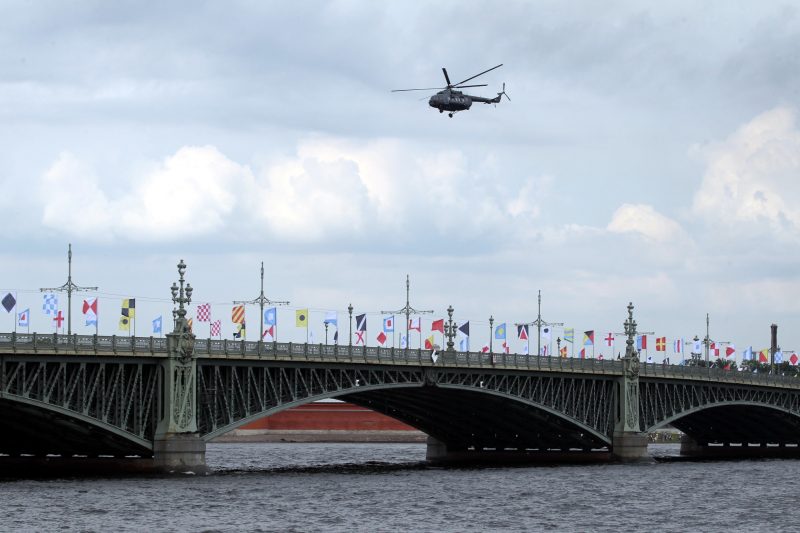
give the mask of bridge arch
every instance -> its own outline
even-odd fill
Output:
[[[0,400],[0,427],[4,428],[0,435],[0,452],[15,455],[59,455],[63,456],[80,455],[98,456],[98,455],[151,457],[153,453],[153,445],[151,441],[126,431],[92,416],[46,402],[14,395],[4,395]]]
[[[610,436],[551,406],[500,390],[472,385],[440,383],[433,385],[422,383],[398,383],[380,384],[376,383],[349,387],[310,395],[266,408],[220,425],[203,435],[204,440],[208,441],[238,427],[289,408],[323,399],[341,399],[376,411],[396,419],[424,432],[442,442],[448,443],[450,448],[472,449],[597,449],[610,447]]]
[[[720,402],[712,402],[701,405],[696,405],[676,413],[648,426],[645,430],[650,432],[670,424],[700,443],[786,443],[800,444],[800,412],[783,406],[759,401],[745,400],[732,400]]]

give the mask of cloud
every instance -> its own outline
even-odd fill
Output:
[[[108,191],[116,188],[112,178],[101,180],[90,167],[69,153],[62,153],[45,173],[40,183],[43,201],[41,221],[43,225],[68,235],[99,241],[106,241],[117,238],[139,241],[171,241],[186,237],[206,235],[222,229],[237,203],[237,191],[245,191],[252,186],[252,174],[248,168],[229,160],[213,146],[199,147],[184,147],[143,175],[137,176],[121,186],[127,191],[113,198]]]
[[[800,211],[796,207],[800,202],[800,134],[795,125],[795,111],[789,108],[781,107],[760,114],[742,126],[725,140],[696,150],[706,158],[707,166],[700,188],[694,196],[692,211],[715,229],[725,231],[729,235],[761,235],[785,241],[800,239]]]
[[[42,197],[42,222],[46,227],[69,235],[148,242],[170,242],[182,239],[224,235],[237,242],[278,242],[304,245],[339,242],[411,247],[422,253],[434,249],[439,253],[483,236],[480,246],[496,246],[530,236],[541,214],[541,202],[550,195],[552,177],[506,175],[495,165],[492,153],[476,156],[457,149],[438,149],[396,139],[359,140],[314,136],[299,141],[293,155],[265,160],[256,171],[227,157],[214,146],[186,146],[147,169],[123,180],[111,176],[99,177],[92,167],[68,153],[62,154],[41,177]]]
[[[109,200],[101,189],[99,180],[91,168],[84,164],[68,152],[62,152],[43,176],[39,185],[39,194],[46,199],[42,212],[42,222],[44,226],[73,236],[94,235],[100,240],[107,240],[112,236],[104,230],[113,225],[114,219]]]
[[[639,204],[623,204],[614,213],[611,220],[607,226],[607,230],[613,233],[632,233],[637,234],[652,242],[659,243],[673,242],[682,240],[685,245],[689,243],[688,236],[677,222],[659,213],[651,205]]]

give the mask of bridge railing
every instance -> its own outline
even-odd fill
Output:
[[[259,358],[279,360],[320,361],[426,366],[447,365],[466,367],[491,367],[570,372],[621,374],[622,366],[619,361],[607,360],[528,356],[517,354],[474,352],[452,352],[440,351],[434,361],[430,350],[277,342],[264,342],[218,339],[195,339],[194,352],[197,357],[226,358]],[[162,357],[167,354],[167,340],[162,337],[142,337],[90,335],[69,335],[26,333],[0,333],[0,351],[14,353],[66,353],[80,355],[128,355]]]
[[[609,360],[530,356],[518,354],[440,351],[435,361],[430,350],[277,342],[266,342],[214,339],[195,339],[195,356],[215,358],[254,358],[274,360],[315,361],[430,366],[486,367],[618,375],[622,374],[622,361]],[[126,355],[164,357],[167,352],[167,340],[162,337],[141,337],[90,335],[69,335],[26,333],[0,333],[0,353],[64,353],[83,355]],[[712,368],[644,363],[640,367],[640,375],[644,377],[713,380],[758,385],[771,385],[800,388],[800,377]]]
[[[640,376],[651,377],[659,377],[675,379],[696,379],[731,382],[747,384],[793,387],[800,388],[800,377],[747,371],[727,370],[719,368],[673,365],[667,365],[655,363],[647,363],[640,366]]]
[[[0,349],[26,353],[33,352],[87,354],[128,354],[162,356],[167,352],[166,338],[150,337],[139,337],[92,335],[69,335],[26,333],[0,333]]]

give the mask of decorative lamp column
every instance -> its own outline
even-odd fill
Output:
[[[352,349],[352,316],[353,308],[352,304],[349,304],[348,308],[349,318],[349,345]]]
[[[172,332],[166,334],[167,342],[167,357],[160,363],[163,370],[163,386],[161,397],[164,406],[161,410],[162,416],[157,425],[154,441],[154,462],[159,469],[174,471],[189,470],[197,472],[205,469],[205,443],[198,433],[197,420],[197,367],[194,352],[195,335],[189,329],[186,306],[190,304],[193,290],[190,284],[185,283],[186,264],[181,260],[177,265],[179,276],[178,283],[173,283],[171,290],[173,302],[178,306],[173,310],[174,328]]]
[[[493,352],[493,326],[494,320],[492,315],[491,314],[489,320],[490,332],[490,336],[489,341],[490,339],[489,348],[489,353],[492,354]]]
[[[447,308],[448,318],[448,322],[445,326],[445,334],[447,338],[447,351],[452,352],[454,351],[454,339],[456,335],[456,326],[452,319],[453,313],[453,309],[451,305]]]
[[[561,358],[561,353],[560,348],[561,338],[559,337],[557,337],[557,357]]]
[[[635,347],[636,328],[637,324],[633,317],[634,304],[630,303],[627,307],[628,311],[628,319],[624,322],[625,334],[627,335],[625,356],[622,360],[622,375],[617,381],[617,400],[620,408],[615,410],[616,414],[615,427],[612,443],[612,453],[615,458],[625,461],[634,461],[643,458],[647,452],[647,435],[641,431],[639,417],[639,354]]]

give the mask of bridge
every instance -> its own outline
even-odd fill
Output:
[[[139,458],[165,471],[203,468],[206,442],[237,427],[286,408],[326,398],[339,398],[388,415],[428,433],[428,458],[433,461],[466,460],[602,459],[637,460],[646,455],[648,433],[670,424],[689,437],[683,448],[687,453],[717,455],[728,453],[800,455],[800,380],[791,377],[685,366],[640,363],[634,344],[636,329],[632,305],[628,305],[626,355],[618,360],[573,359],[455,351],[451,340],[443,352],[358,346],[198,339],[189,331],[184,305],[190,301],[183,289],[185,265],[180,263],[174,330],[164,338],[0,333],[0,453],[12,457]]]

